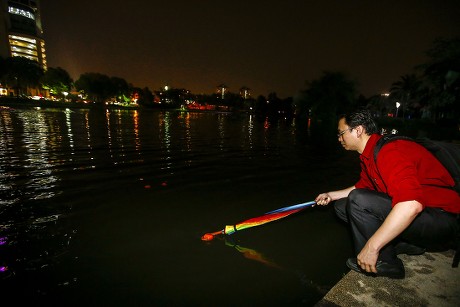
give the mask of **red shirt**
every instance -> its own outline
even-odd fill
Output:
[[[452,213],[460,213],[460,197],[457,192],[449,188],[454,186],[454,181],[448,172],[440,162],[426,149],[421,145],[411,141],[401,140],[395,140],[383,146],[378,155],[377,161],[378,171],[373,157],[375,144],[382,137],[377,134],[373,134],[368,141],[364,150],[360,156],[361,164],[361,172],[359,181],[355,185],[356,188],[364,188],[385,193],[392,199],[392,206],[400,202],[415,200],[419,202],[425,207],[437,207]]]

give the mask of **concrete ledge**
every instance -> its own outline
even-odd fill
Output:
[[[401,280],[391,279],[383,277],[371,277],[352,271],[346,274],[315,306],[319,307],[330,306],[434,306],[460,306],[460,267],[456,268],[451,267],[454,253],[453,249],[442,253],[428,253],[418,256],[399,255],[400,259],[404,262],[406,273],[406,278]]]

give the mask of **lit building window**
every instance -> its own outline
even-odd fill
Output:
[[[28,42],[35,45],[37,43],[36,39],[29,38],[21,36],[13,35],[9,35],[9,38],[12,39]]]
[[[30,56],[31,55],[22,54],[14,52],[12,52],[12,56],[15,57],[24,57],[30,60],[38,62],[38,57]]]
[[[38,55],[37,51],[28,49],[21,48],[13,46],[12,47],[12,51],[14,52],[26,54],[31,55],[38,56]]]
[[[8,12],[11,14],[13,14],[21,16],[35,20],[35,16],[31,12],[21,9],[13,7],[8,7]]]
[[[16,46],[33,50],[37,50],[37,47],[35,45],[28,43],[15,40],[10,40],[10,45],[12,46]]]

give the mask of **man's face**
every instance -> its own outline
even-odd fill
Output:
[[[338,140],[341,144],[345,150],[356,150],[355,146],[356,140],[356,139],[353,134],[353,129],[347,125],[344,118],[343,118],[339,120],[338,125]]]

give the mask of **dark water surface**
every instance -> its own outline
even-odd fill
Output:
[[[210,242],[200,241],[202,235],[278,208],[312,200],[320,192],[351,185],[356,180],[358,164],[356,154],[309,145],[308,130],[295,123],[281,120],[274,122],[260,121],[246,114],[164,112],[136,110],[0,109],[0,298],[5,302],[32,302],[36,305],[58,306],[221,306],[314,305],[347,271],[344,262],[351,254],[351,244],[346,228],[336,220],[331,208],[311,208],[279,221],[245,230],[226,238],[220,237]]]

